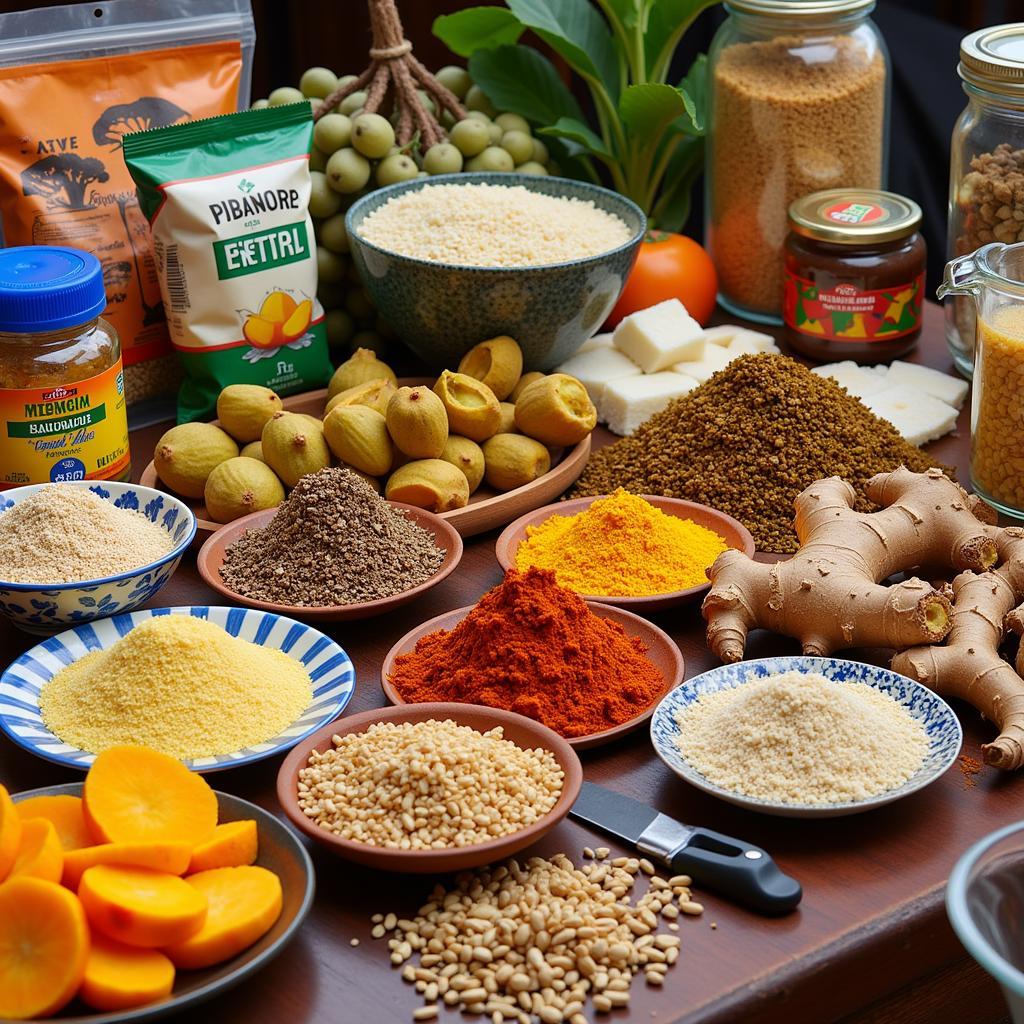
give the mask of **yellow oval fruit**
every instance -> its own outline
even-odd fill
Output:
[[[211,473],[207,481],[204,493],[204,499],[208,514],[215,522],[226,523],[255,511],[277,507],[284,500],[285,494],[283,485],[272,469],[262,461],[242,456],[220,463]]]
[[[535,381],[543,378],[546,375],[542,372],[532,371],[522,375],[509,396],[509,401],[516,403],[523,390]]]
[[[261,441],[257,440],[243,446],[239,454],[244,457],[259,460],[257,461],[265,462],[262,451],[262,445]]]
[[[293,313],[282,323],[281,332],[286,342],[294,341],[301,337],[307,330],[312,320],[312,301],[307,298],[298,303]]]
[[[501,412],[498,400],[490,388],[474,378],[464,374],[444,370],[432,388],[444,405],[448,419],[450,431],[481,443],[498,432],[501,421]]]
[[[239,442],[251,442],[260,439],[265,422],[283,406],[279,396],[271,389],[257,385],[235,384],[223,388],[217,400],[217,417],[222,428]]]
[[[156,445],[153,458],[155,469],[161,480],[172,490],[183,496],[197,498],[202,497],[208,476],[218,464],[239,454],[238,445],[225,431],[210,423],[193,422],[178,425],[165,432]]]
[[[499,336],[492,339],[479,343],[463,356],[458,367],[458,371],[476,379],[488,386],[499,400],[503,400],[511,394],[522,373],[523,361],[522,351],[516,341],[508,336]]]
[[[377,378],[338,393],[328,400],[325,410],[325,415],[339,405],[365,405],[386,416],[387,408],[391,398],[396,393],[396,387],[391,381],[383,378]]]
[[[394,449],[384,416],[374,410],[362,405],[336,406],[324,421],[324,435],[331,450],[337,458],[350,467],[373,476],[381,476],[389,472],[393,463]]]
[[[365,348],[358,348],[352,356],[337,368],[328,385],[328,398],[357,385],[381,378],[388,380],[393,384],[397,384],[397,377],[392,369],[378,358],[372,350]]]
[[[263,454],[267,464],[287,487],[294,487],[302,476],[330,466],[330,453],[321,428],[312,426],[303,415],[287,412],[277,412],[265,425],[261,438]]]
[[[515,424],[515,404],[503,401],[498,404],[501,412],[501,420],[497,433],[517,433],[519,432]]]
[[[469,502],[469,487],[467,479],[463,472],[448,462],[438,459],[428,459],[410,462],[396,470],[388,479],[385,489],[385,497],[389,500],[399,501],[436,512],[443,512],[463,507]]]
[[[547,445],[556,446],[576,445],[596,427],[597,415],[595,407],[582,383],[570,375],[555,373],[533,382],[524,389],[515,405],[515,423],[522,433]]]
[[[483,452],[479,445],[467,438],[456,435],[449,435],[442,452],[440,458],[456,467],[466,476],[470,494],[474,493],[479,487],[483,479],[485,470],[485,462]]]
[[[415,459],[427,459],[440,457],[447,439],[449,430],[448,418],[443,401],[426,386],[399,388],[389,401],[386,414],[387,428],[396,446],[405,454]]]
[[[484,443],[485,477],[489,485],[498,491],[508,491],[531,482],[548,472],[550,468],[550,455],[544,444],[523,435],[503,433],[494,436]]]

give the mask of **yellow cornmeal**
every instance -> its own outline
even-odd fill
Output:
[[[172,614],[145,620],[107,650],[90,652],[56,674],[40,693],[40,707],[44,723],[61,741],[95,754],[120,743],[145,745],[174,757],[184,759],[225,754],[269,740],[291,724],[312,701],[312,682],[301,664],[283,653],[233,637],[218,625],[193,616]]]
[[[527,537],[516,550],[515,565],[521,571],[534,567],[553,570],[559,584],[582,595],[628,597],[665,594],[707,583],[706,570],[728,546],[720,535],[690,520],[670,515],[643,499],[620,488],[610,495],[592,503],[587,509],[573,516],[553,515],[537,526],[527,527]]]

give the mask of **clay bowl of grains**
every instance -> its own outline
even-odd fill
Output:
[[[538,841],[565,817],[578,795],[583,778],[579,757],[564,739],[534,720],[507,711],[453,703],[428,703],[370,710],[329,724],[296,746],[282,764],[277,781],[278,799],[287,817],[303,833],[337,855],[377,869],[406,873],[441,873],[458,871],[502,860]]]
[[[345,621],[381,615],[412,601],[447,578],[456,568],[464,551],[461,537],[455,528],[436,514],[407,504],[382,500],[361,478],[342,468],[328,468],[302,478],[282,505],[250,514],[223,526],[208,538],[197,555],[197,570],[208,585],[230,601],[271,612],[313,621]]]
[[[503,569],[538,567],[553,570],[560,584],[588,599],[639,613],[654,612],[697,599],[711,587],[705,570],[727,549],[737,549],[752,557],[756,551],[752,535],[737,519],[708,506],[676,498],[632,494],[620,489],[609,495],[578,498],[549,505],[524,514],[509,525],[497,539],[494,552]]]
[[[31,633],[49,634],[96,619],[134,610],[152,597],[170,579],[196,533],[196,518],[184,501],[151,487],[112,481],[81,480],[72,482],[30,485],[0,492],[0,610],[16,625]]]
[[[369,193],[352,204],[345,219],[355,265],[376,307],[388,311],[388,322],[415,353],[431,365],[455,365],[473,343],[504,334],[515,336],[529,368],[547,371],[565,360],[596,332],[611,311],[632,268],[646,229],[646,216],[629,198],[588,182],[528,174],[479,172],[441,175],[398,183]]]

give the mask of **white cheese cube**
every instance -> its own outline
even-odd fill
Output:
[[[671,299],[627,316],[615,327],[614,340],[615,347],[636,362],[644,372],[650,374],[664,369],[681,360],[697,360],[702,356],[705,346],[702,328],[687,312],[684,306],[676,299]]]
[[[733,337],[729,343],[724,349],[735,357],[736,356],[747,354],[760,354],[763,350],[751,339],[740,333]]]
[[[586,388],[600,415],[603,392],[606,384],[611,381],[641,375],[642,371],[632,360],[614,348],[601,347],[582,353],[578,352],[564,363],[556,368],[555,372],[566,373],[578,379]]]
[[[574,356],[590,351],[601,348],[613,348],[613,336],[611,332],[609,333],[595,335],[584,342],[575,352]]]
[[[748,328],[740,328],[733,337],[732,341],[734,342],[738,339],[744,339],[755,346],[759,352],[780,352],[773,336],[769,334],[752,330]]]
[[[603,418],[612,432],[621,435],[631,434],[650,417],[664,409],[672,400],[685,394],[697,387],[699,383],[694,379],[678,373],[665,371],[647,375],[631,377],[611,382],[605,387],[602,400]]]
[[[713,374],[725,368],[738,354],[730,349],[717,346],[708,346],[702,358],[694,361],[684,361],[674,364],[672,368],[674,372],[689,376],[702,383],[709,379]]]
[[[897,360],[887,368],[886,381],[892,385],[909,385],[958,409],[962,407],[969,388],[967,381],[932,368]]]
[[[737,325],[719,325],[704,329],[703,336],[706,343],[724,347],[729,345],[735,336],[745,330]]]
[[[886,379],[869,369],[850,360],[812,367],[812,372],[821,376],[828,377],[847,390],[850,395],[862,399],[886,390],[889,386]]]
[[[896,385],[862,399],[865,405],[879,417],[890,422],[907,441],[915,445],[921,445],[945,435],[955,428],[958,416],[957,410],[948,404],[909,385]]]

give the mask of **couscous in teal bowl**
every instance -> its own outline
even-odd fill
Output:
[[[512,336],[522,347],[526,370],[549,370],[564,361],[598,330],[620,296],[646,230],[646,216],[634,202],[612,191],[592,184],[561,178],[525,174],[481,172],[431,176],[397,184],[373,191],[355,202],[347,213],[346,225],[352,253],[362,281],[376,306],[406,344],[431,366],[454,368],[463,354],[479,342],[502,334]],[[624,221],[629,239],[604,252],[580,258],[528,266],[467,266],[404,255],[368,241],[359,230],[368,216],[395,198],[426,187],[444,184],[518,186],[542,195],[586,201]],[[499,241],[504,225],[495,222],[491,228]]]

